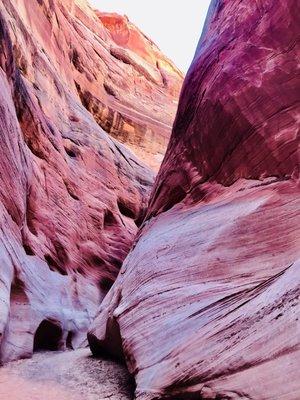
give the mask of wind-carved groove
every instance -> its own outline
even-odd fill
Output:
[[[136,218],[136,212],[132,210],[132,208],[127,204],[126,204],[124,200],[120,199],[119,198],[117,202],[119,210],[122,215],[129,218],[134,219]]]
[[[32,154],[39,158],[43,160],[47,160],[49,153],[45,140],[42,140],[41,135],[43,135],[45,127],[43,123],[35,118],[33,111],[35,107],[32,102],[30,95],[22,79],[19,71],[17,70],[15,75],[14,92],[14,102],[17,115],[20,127],[23,134],[24,140]],[[43,143],[45,146],[44,148]]]
[[[80,84],[75,81],[75,85],[82,104],[86,110],[90,112],[97,124],[106,132],[111,136],[115,138],[122,143],[128,143],[139,146],[146,136],[147,134],[147,124],[135,121],[131,118],[111,108],[100,100],[89,91],[81,88]],[[107,90],[110,95],[114,96],[116,92],[114,88],[106,83],[105,90]],[[129,164],[131,164],[126,157],[125,158]]]
[[[104,81],[103,86],[107,94],[116,98],[118,97],[117,95],[117,91],[110,83],[106,82],[105,83]]]
[[[31,246],[28,244],[23,244],[23,247],[26,254],[30,256],[35,256],[35,253]]]
[[[34,236],[37,236],[38,233],[35,224],[36,219],[35,216],[35,211],[34,202],[31,197],[31,193],[30,191],[27,197],[26,211],[25,213],[26,219],[26,223],[29,230]]]
[[[64,182],[65,186],[68,193],[70,197],[74,200],[79,201],[80,199],[75,192],[73,185],[72,186],[69,182],[65,181]]]
[[[104,224],[104,229],[112,229],[119,224],[115,216],[111,210],[108,209],[104,211],[104,219],[103,226]]]
[[[28,72],[28,63],[20,47],[20,45],[16,44],[13,47],[13,49],[14,59],[17,67],[21,73],[22,75],[26,76]]]
[[[51,271],[58,272],[62,275],[67,275],[67,274],[60,266],[50,254],[46,254],[44,257],[45,260],[48,265],[48,266]]]
[[[75,47],[70,53],[70,59],[75,68],[78,72],[83,73],[84,71],[84,69],[82,65],[81,58],[77,49]]]
[[[65,150],[67,154],[70,158],[76,158],[77,156],[76,152],[73,150],[69,148],[65,147]]]
[[[50,252],[44,255],[44,258],[49,267],[50,270],[53,271],[60,273],[62,275],[67,275],[67,268],[69,261],[69,257],[66,251],[62,245],[58,241],[54,241],[53,244],[54,250],[55,251],[50,254]]]
[[[27,70],[27,66],[20,52],[17,47],[13,48],[7,25],[0,14],[0,46],[1,54],[5,54],[5,59],[0,59],[0,65],[3,67],[12,83],[13,89],[13,99],[17,116],[25,142],[32,153],[37,157],[41,159],[45,159],[45,149],[43,149],[41,145],[42,141],[39,140],[41,125],[38,121],[35,121],[34,116],[31,110],[34,108],[30,95],[23,81],[21,71],[26,74]]]

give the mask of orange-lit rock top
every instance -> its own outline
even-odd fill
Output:
[[[114,13],[106,13],[96,10],[95,11],[100,23],[98,29],[102,32],[104,28],[111,41],[106,39],[109,44],[109,49],[112,56],[120,62],[124,63],[128,71],[132,76],[123,88],[118,81],[118,88],[113,78],[105,84],[107,92],[117,100],[123,97],[125,105],[120,112],[121,120],[114,114],[114,122],[103,124],[104,129],[133,149],[149,165],[155,169],[159,166],[168,142],[170,131],[177,107],[177,103],[183,80],[183,75],[173,63],[159,49],[154,43],[125,16]],[[135,114],[135,110],[145,115],[144,120]],[[128,97],[128,92],[135,92],[135,98]],[[109,112],[109,119],[113,118]],[[102,123],[103,117],[98,121]],[[126,106],[130,104],[130,109]],[[118,105],[113,107],[118,109]]]
[[[170,73],[174,74],[180,82],[183,75],[178,69],[159,49],[148,37],[133,24],[130,21],[127,16],[122,16],[115,13],[105,13],[96,11],[96,13],[101,21],[110,33],[115,43],[120,46],[129,49],[141,57],[150,64],[157,68],[157,63],[160,63],[163,68]]]

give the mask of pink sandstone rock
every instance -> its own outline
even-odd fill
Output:
[[[185,81],[171,140],[152,193],[148,211],[132,250],[124,263],[119,276],[104,301],[89,333],[89,343],[94,354],[109,352],[120,357],[124,354],[129,369],[136,379],[136,398],[140,400],[169,399],[212,399],[298,400],[300,396],[300,273],[299,96],[300,90],[299,67],[299,2],[291,0],[284,1],[221,0],[212,2],[204,31],[193,62]]]
[[[159,49],[151,39],[150,39],[133,24],[129,21],[128,17],[119,15],[115,13],[102,13],[96,10],[96,13],[101,21],[108,30],[113,40],[117,46],[116,49],[125,50],[126,54],[138,56],[138,64],[142,66],[144,65],[146,70],[150,71],[153,77],[152,80],[158,84],[162,82],[167,89],[167,93],[171,93],[175,98],[176,101],[182,86],[182,74],[178,69]]]
[[[110,54],[125,65],[132,73],[132,79],[120,82],[116,75],[105,81],[104,85],[105,89],[116,101],[121,102],[123,107],[119,110],[119,104],[114,104],[113,113],[104,111],[105,122],[97,110],[95,114],[92,107],[92,112],[95,116],[97,121],[100,116],[100,125],[113,136],[125,143],[142,159],[155,170],[159,168],[169,140],[171,128],[177,107],[179,94],[182,86],[183,75],[173,63],[160,51],[158,47],[124,16],[113,13],[104,13],[96,11],[98,18],[108,31],[112,40],[110,47]],[[134,93],[133,99],[127,95]],[[121,115],[116,115],[116,109]],[[116,79],[119,86],[116,88]],[[141,112],[142,118],[138,117]]]
[[[86,333],[102,299],[116,278],[120,267],[130,248],[146,205],[154,174],[122,144],[105,133],[101,127],[115,129],[114,135],[130,146],[130,142],[141,145],[140,152],[150,159],[157,153],[163,153],[175,108],[176,91],[163,83],[152,82],[139,70],[112,55],[111,48],[118,48],[105,27],[85,1],[37,0],[0,0],[0,275],[0,362],[31,356],[34,350],[45,348],[55,349],[80,346],[86,341]],[[148,151],[144,148],[149,139],[154,147]],[[178,83],[182,77],[177,73]]]

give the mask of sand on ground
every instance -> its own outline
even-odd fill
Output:
[[[129,400],[133,398],[133,389],[131,380],[125,366],[120,365],[114,361],[97,359],[92,357],[89,349],[81,349],[76,351],[56,352],[43,352],[34,354],[33,358],[31,359],[12,362],[0,368],[0,400],[107,400]]]

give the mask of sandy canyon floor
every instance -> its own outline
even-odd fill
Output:
[[[133,389],[131,385],[131,381],[126,368],[110,360],[100,360],[92,357],[89,349],[81,349],[81,350],[62,352],[44,352],[35,354],[32,359],[19,361],[10,363],[0,369],[0,399],[11,400],[105,400],[127,400],[132,398]]]

